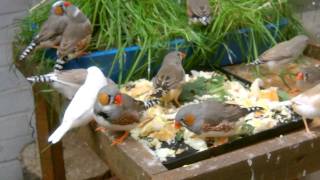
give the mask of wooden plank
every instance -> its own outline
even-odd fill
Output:
[[[58,114],[51,109],[50,111],[50,106],[44,98],[40,91],[40,86],[36,85],[33,88],[36,110],[36,126],[37,130],[38,146],[40,154],[40,160],[41,164],[42,176],[44,180],[65,180],[65,171],[63,158],[62,143],[58,143],[48,148],[46,151],[42,152],[42,151],[49,146],[47,140],[51,131],[52,133],[53,128],[50,122],[50,118],[53,119],[58,119]]]
[[[313,172],[320,169],[320,155],[320,143],[319,130],[318,128],[316,137],[312,137],[303,130],[269,140],[241,149],[215,157],[190,165],[155,175],[153,179],[211,179],[233,179],[237,176],[237,179],[291,179],[304,176],[309,173]]]
[[[123,144],[119,145],[111,146],[112,141],[109,136],[102,133],[98,133],[95,137],[96,139],[96,143],[99,144],[98,151],[99,156],[107,163],[112,172],[116,174],[120,179],[137,179],[141,180],[146,179],[151,179],[152,175],[158,173],[167,171],[167,170],[156,157],[151,154],[151,153],[145,146],[129,137]]]

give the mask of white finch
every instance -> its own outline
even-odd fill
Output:
[[[311,119],[318,118],[320,117],[320,93],[319,95],[320,89],[320,83],[312,88],[291,99],[292,107],[294,111],[303,117],[303,121],[305,125],[305,128],[308,133],[310,133],[310,132],[306,119],[307,118]]]
[[[86,79],[84,83],[78,90],[71,101],[66,110],[63,117],[62,121],[60,125],[50,137],[49,136],[48,142],[54,144],[60,140],[64,135],[68,131],[73,128],[75,128],[86,124],[90,122],[93,117],[93,107],[98,93],[100,88],[107,85],[107,81],[104,75],[100,69],[94,66],[87,68],[87,74]]]

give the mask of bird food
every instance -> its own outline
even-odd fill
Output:
[[[136,128],[130,131],[132,137],[153,150],[154,154],[165,164],[176,159],[193,154],[206,151],[209,149],[214,149],[220,146],[231,143],[240,139],[255,135],[270,129],[293,122],[299,122],[299,116],[294,113],[289,106],[281,105],[278,88],[272,87],[265,89],[260,88],[262,81],[259,79],[255,80],[250,87],[245,87],[245,85],[236,80],[228,80],[226,76],[222,74],[214,72],[192,71],[191,75],[186,74],[184,87],[181,94],[180,99],[182,102],[182,107],[177,107],[173,104],[169,104],[169,106],[165,107],[158,105],[151,108],[146,111],[143,117],[142,123]],[[204,102],[211,99],[228,104],[233,104],[245,108],[254,107],[260,107],[264,110],[255,112],[249,113],[239,119],[233,129],[236,132],[230,136],[215,137],[203,139],[198,135],[184,127],[180,129],[174,128],[174,121],[177,113],[180,109],[192,104]],[[154,90],[151,82],[143,79],[130,83],[122,87],[121,91],[139,100],[147,100],[151,95]]]

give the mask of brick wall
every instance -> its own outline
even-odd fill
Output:
[[[17,158],[22,147],[27,143],[31,142],[33,139],[31,135],[32,130],[29,125],[29,122],[32,117],[32,113],[34,108],[33,99],[30,85],[24,78],[18,70],[11,66],[12,62],[12,48],[11,44],[14,34],[15,28],[13,24],[15,20],[24,16],[28,12],[26,11],[30,6],[31,0],[1,0],[0,5],[0,82],[0,179],[13,180],[22,179],[22,173],[20,163]]]

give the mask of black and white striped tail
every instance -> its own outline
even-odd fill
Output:
[[[35,76],[27,77],[27,80],[32,83],[49,83],[54,82],[54,79],[51,78],[53,77],[47,74],[45,75],[39,75]]]
[[[28,45],[26,49],[24,49],[24,50],[21,54],[19,58],[20,61],[25,60],[30,53],[34,50],[39,43],[38,44],[37,39],[33,39],[29,45]]]
[[[63,70],[64,66],[63,68],[64,64],[68,61],[68,59],[65,55],[65,57],[59,58],[57,59],[54,66],[54,70],[55,72],[59,72],[59,71]]]
[[[245,108],[249,113],[253,112],[260,111],[264,110],[264,108],[256,106],[251,107]]]
[[[149,99],[151,100],[147,100],[142,103],[144,103],[144,107],[145,109],[149,109],[149,108],[159,104],[160,102],[160,100],[158,99]]]

